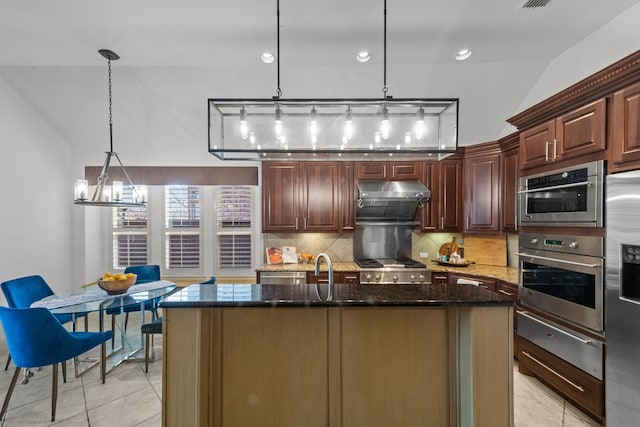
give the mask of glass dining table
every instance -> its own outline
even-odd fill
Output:
[[[126,293],[118,295],[109,295],[96,285],[87,286],[69,293],[52,295],[33,303],[30,307],[45,307],[55,314],[72,314],[74,329],[78,317],[93,312],[97,312],[99,317],[99,332],[104,331],[104,316],[107,310],[111,313],[119,313],[123,318],[125,308],[136,305],[140,306],[141,325],[145,323],[145,302],[150,301],[156,302],[161,298],[170,294],[176,289],[176,283],[164,280],[136,284],[129,288]],[[100,375],[104,384],[106,374],[121,363],[129,361],[143,361],[143,358],[137,358],[136,354],[144,348],[144,340],[141,332],[139,346],[134,346],[126,341],[124,323],[120,321],[120,345],[112,348],[110,352],[106,354],[106,346],[103,342],[101,349],[103,356],[97,360],[90,359],[86,360],[74,359],[74,367],[76,376],[81,375],[97,364],[101,364]],[[109,369],[100,361],[104,358],[111,362]],[[80,369],[80,364],[84,362],[90,363],[84,369]]]

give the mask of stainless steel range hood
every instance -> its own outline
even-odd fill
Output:
[[[404,222],[413,220],[418,207],[430,199],[430,190],[423,184],[417,181],[367,181],[358,184],[358,197],[356,212],[356,222],[364,222],[379,221],[386,222]]]

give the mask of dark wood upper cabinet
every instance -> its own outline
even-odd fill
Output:
[[[301,174],[303,186],[302,197],[299,203],[302,219],[302,231],[316,232],[339,231],[340,226],[339,163],[335,161],[331,162],[301,162]]]
[[[317,232],[339,231],[340,225],[340,210],[339,183],[340,175],[338,162],[263,162],[262,166],[263,226],[263,232],[298,232],[302,231]]]
[[[501,171],[501,157],[500,152],[496,150],[495,154],[490,154],[465,158],[464,163],[465,191],[465,221],[464,228],[465,232],[495,232],[501,230],[500,223]]]
[[[462,171],[463,159],[453,159],[449,158],[438,162],[424,162],[422,166],[422,182],[431,190],[431,199],[421,208],[420,217],[420,230],[424,232],[462,232],[462,191],[462,182],[463,176]]]
[[[520,135],[520,153],[521,169],[528,169],[553,163],[572,159],[585,155],[600,152],[604,153],[606,146],[606,97],[596,101],[529,129],[522,131]]]
[[[357,198],[357,190],[355,184],[355,162],[346,161],[344,162],[340,162],[340,171],[341,215],[341,227],[342,231],[353,231],[355,228],[355,205]]]
[[[631,170],[640,168],[640,83],[637,83],[614,93],[612,100],[612,112],[610,117],[611,123],[611,160],[609,167],[609,172],[617,172],[627,170]]]
[[[517,133],[503,139],[501,144],[502,154],[502,174],[501,185],[502,191],[501,198],[502,213],[501,217],[502,225],[502,231],[507,232],[512,232],[517,231],[517,197],[519,173],[519,160],[518,137]]]
[[[300,190],[299,175],[299,164],[295,162],[262,162],[262,224],[263,232],[283,231],[286,232],[299,231],[298,226],[299,208],[298,203]]]
[[[422,162],[416,161],[362,161],[356,163],[356,179],[360,181],[369,180],[385,180],[389,181],[416,180],[421,180]]]
[[[562,115],[556,119],[557,160],[564,160],[577,157],[583,155],[598,152],[603,152],[606,148],[606,99],[604,98],[566,114]]]

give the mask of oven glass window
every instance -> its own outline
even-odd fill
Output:
[[[593,275],[536,264],[522,261],[522,282],[524,287],[530,289],[590,308],[595,308],[596,284],[596,277]]]
[[[587,184],[576,187],[543,191],[532,192],[527,195],[527,214],[546,213],[560,213],[583,212],[587,212]]]

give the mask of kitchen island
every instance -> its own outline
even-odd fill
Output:
[[[429,285],[367,285],[335,284],[332,300],[327,301],[327,285],[191,285],[161,302],[164,319],[163,342],[163,425],[236,426],[254,425],[269,426],[456,426],[513,426],[512,381],[512,301],[495,293],[470,285],[433,286]]]

